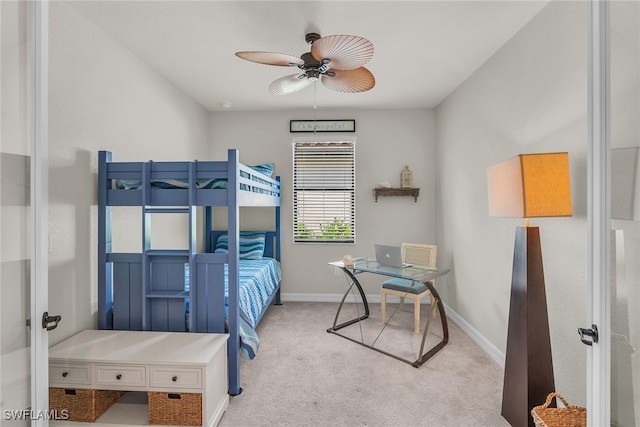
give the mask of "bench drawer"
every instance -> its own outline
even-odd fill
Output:
[[[54,385],[69,386],[85,385],[90,386],[91,384],[91,364],[63,364],[51,363],[49,369],[49,376],[50,384]]]
[[[95,382],[96,388],[107,387],[111,388],[116,387],[138,387],[142,388],[146,387],[146,366],[112,365],[95,365]]]
[[[181,368],[170,366],[152,366],[150,369],[150,387],[162,389],[184,388],[193,389],[202,389],[202,370],[199,368]]]

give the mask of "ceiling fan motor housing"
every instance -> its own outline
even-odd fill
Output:
[[[319,67],[321,64],[322,66],[321,62],[315,59],[310,52],[306,52],[300,56],[304,63],[298,67],[302,69],[306,69]]]
[[[305,37],[306,42],[310,45],[314,43],[313,42],[321,38],[321,36],[317,33],[307,33]]]
[[[300,55],[304,63],[298,67],[305,72],[301,76],[300,74],[299,78],[307,78],[313,81],[318,80],[321,74],[332,77],[336,74],[327,72],[329,68],[328,63],[329,65],[330,60],[326,59],[319,61],[309,52]]]

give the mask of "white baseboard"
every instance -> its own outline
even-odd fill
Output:
[[[498,365],[504,369],[505,359],[505,355],[492,343],[457,313],[444,303],[447,317],[455,323],[495,361]]]
[[[488,356],[496,362],[500,367],[504,368],[505,359],[505,355],[494,345],[476,329],[448,306],[444,303],[447,317],[455,323],[477,344],[486,352]],[[344,294],[319,294],[297,293],[282,293],[281,297],[282,301],[303,302],[332,302],[339,303]],[[381,303],[381,298],[379,293],[372,295],[366,295],[367,300],[372,303]],[[389,296],[389,302],[399,302],[398,298],[393,296]],[[350,295],[346,300],[352,302],[354,297]],[[429,303],[428,297],[423,303]]]

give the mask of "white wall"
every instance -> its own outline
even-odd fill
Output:
[[[343,275],[336,276],[326,262],[341,259],[343,255],[349,253],[355,256],[373,255],[373,243],[399,244],[403,242],[435,243],[435,191],[436,186],[435,127],[434,110],[401,110],[317,111],[317,119],[356,119],[356,245],[326,244],[294,244],[292,236],[292,137],[311,135],[289,132],[289,119],[313,119],[313,111],[304,111],[260,112],[225,112],[212,114],[211,127],[211,158],[225,158],[227,148],[239,148],[241,163],[248,164],[275,162],[275,174],[282,176],[282,267],[283,271],[282,290],[286,298],[294,298],[298,300],[335,299],[345,291],[345,283]],[[410,197],[381,197],[375,204],[372,190],[379,181],[387,181],[397,188],[400,184],[400,173],[406,163],[413,170],[414,186],[421,188],[417,203]],[[255,229],[272,224],[272,209],[252,209],[241,211],[241,228]],[[379,300],[379,279],[364,274],[362,283],[366,293]],[[318,138],[326,138],[336,134],[318,133]],[[267,216],[266,221],[260,221],[260,216]]]
[[[522,219],[492,218],[488,216],[486,168],[491,165],[521,153],[569,151],[573,204],[573,218],[531,219],[531,225],[540,226],[556,387],[572,404],[585,405],[586,352],[577,335],[577,328],[584,326],[586,315],[587,252],[586,183],[587,121],[587,2],[552,2],[437,108],[437,128],[439,181],[437,202],[439,255],[442,263],[453,268],[447,284],[441,288],[441,295],[447,304],[502,352],[505,352],[515,228],[523,223]]]
[[[207,155],[209,113],[64,2],[52,2],[50,6],[50,170],[49,174],[50,230],[49,313],[63,315],[59,328],[50,334],[51,345],[82,329],[97,327],[97,154],[99,150],[111,150],[115,161],[172,160],[192,160]],[[114,212],[114,250],[141,250],[140,209],[123,208]],[[187,231],[176,233],[181,242]],[[171,244],[172,236],[166,241],[160,243]]]

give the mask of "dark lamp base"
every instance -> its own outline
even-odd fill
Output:
[[[517,227],[515,241],[511,293],[505,365],[502,407],[502,416],[513,426],[535,426],[530,412],[533,407],[544,403],[548,394],[555,390],[549,329],[540,238],[538,227]]]

